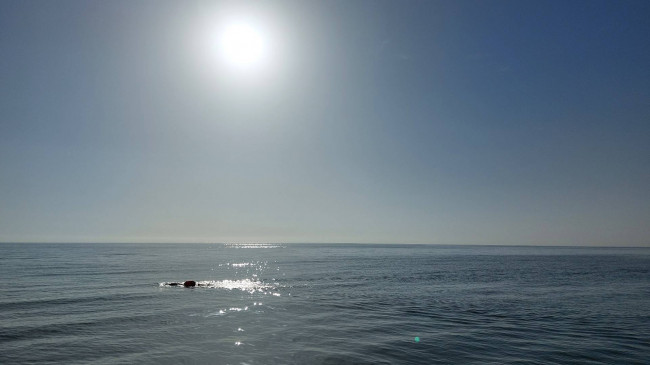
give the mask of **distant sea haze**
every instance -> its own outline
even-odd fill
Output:
[[[101,364],[480,364],[649,364],[650,356],[650,248],[604,248],[310,244],[0,244],[0,364],[90,363]],[[197,286],[169,285],[193,279]]]

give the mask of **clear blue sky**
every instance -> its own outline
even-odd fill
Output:
[[[650,245],[650,1],[354,1],[225,3],[185,1],[20,1],[0,1],[0,241],[185,242],[370,242],[468,244]],[[270,53],[261,68],[245,70],[228,67],[211,47],[213,29],[234,18],[247,19],[264,36]]]

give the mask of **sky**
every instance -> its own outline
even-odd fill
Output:
[[[19,1],[0,1],[0,242],[331,242],[548,245],[650,246],[650,1],[289,1],[223,2],[189,1]],[[232,25],[248,27],[261,45],[246,63],[224,47],[225,39],[248,48],[246,38],[223,38]]]

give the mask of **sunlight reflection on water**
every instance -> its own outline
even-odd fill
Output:
[[[277,286],[271,284],[267,284],[260,281],[248,279],[244,279],[240,280],[216,280],[197,281],[196,284],[198,288],[224,289],[231,290],[239,290],[251,293],[260,292],[264,292],[268,289],[273,289]],[[168,287],[183,288],[182,285],[175,286],[173,282],[162,282],[158,284],[161,287]],[[274,296],[277,293],[273,293]]]
[[[254,248],[269,249],[282,248],[286,248],[286,246],[281,244],[261,243],[231,243],[229,244],[224,244],[224,247],[229,248],[236,248],[249,249]]]

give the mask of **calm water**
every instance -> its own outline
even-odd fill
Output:
[[[16,363],[265,364],[419,364],[443,363],[544,364],[552,363],[650,364],[650,249],[478,247],[375,245],[208,245],[0,244],[0,364]],[[207,287],[185,288],[164,286],[165,281],[201,280]]]

